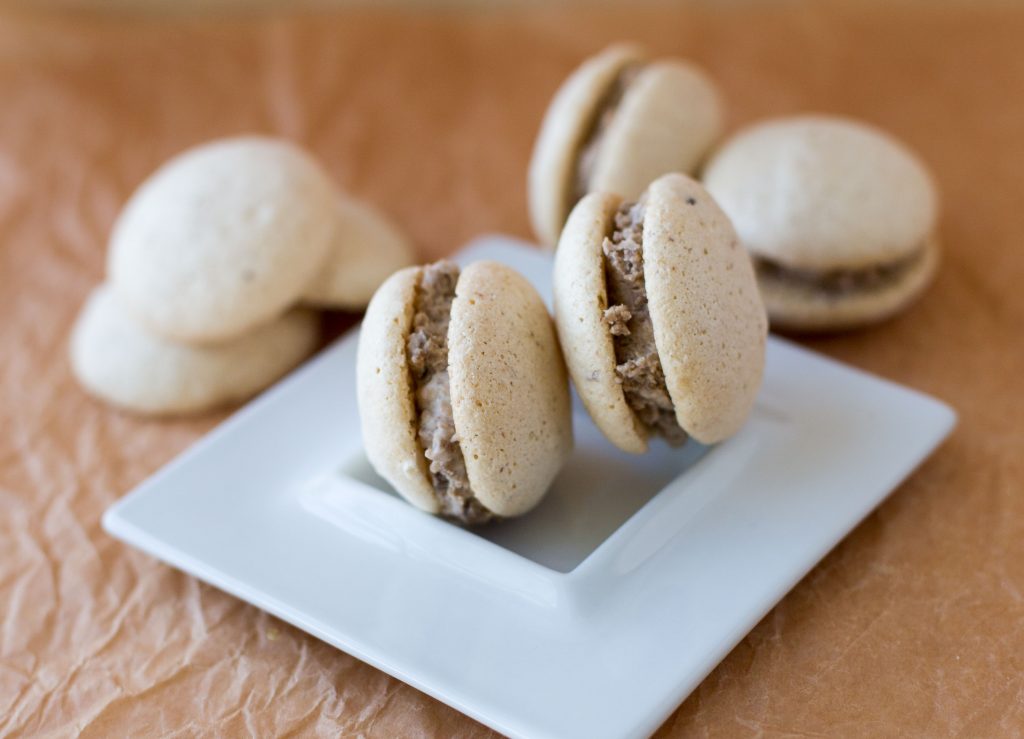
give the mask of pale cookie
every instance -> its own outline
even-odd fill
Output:
[[[312,311],[296,310],[270,322],[239,338],[213,345],[186,345],[153,334],[132,318],[107,284],[95,289],[83,308],[72,333],[70,355],[74,375],[90,393],[101,399],[131,412],[147,415],[179,415],[198,412],[243,400],[265,388],[304,359],[314,349],[318,339],[318,319]]]
[[[153,331],[173,339],[194,342],[215,342],[235,337],[277,317],[298,300],[323,266],[336,231],[338,191],[318,164],[301,149],[285,141],[262,137],[245,137],[214,142],[187,151],[162,166],[131,196],[112,232],[108,262],[109,280],[135,317]]]

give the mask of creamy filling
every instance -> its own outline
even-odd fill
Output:
[[[642,68],[642,64],[632,64],[623,68],[596,107],[596,111],[577,155],[574,176],[570,196],[570,208],[590,191],[590,185],[604,140],[625,93]]]
[[[424,268],[415,292],[412,329],[407,340],[407,358],[414,385],[415,403],[418,416],[417,438],[427,460],[435,495],[442,515],[469,524],[484,523],[495,516],[477,501],[470,486],[464,458],[453,421],[448,368],[448,330],[459,270],[455,263],[441,261]]]
[[[759,277],[800,287],[809,288],[838,297],[852,293],[881,289],[899,281],[925,257],[925,247],[916,250],[909,256],[892,262],[859,269],[811,270],[788,267],[763,257],[754,257],[754,265]]]
[[[682,445],[688,436],[678,424],[655,343],[645,287],[642,237],[643,233],[644,203],[623,203],[615,214],[612,234],[603,241],[604,265],[609,307],[604,312],[603,319],[612,334],[616,361],[616,380],[622,386],[626,402],[647,429],[662,436],[672,446]]]

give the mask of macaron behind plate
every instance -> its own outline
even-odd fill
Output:
[[[652,180],[666,172],[693,172],[721,132],[723,114],[720,97],[712,80],[696,66],[679,59],[650,59],[641,47],[618,43],[584,62],[564,83],[552,100],[542,124],[532,156],[528,178],[528,199],[534,229],[541,242],[554,247],[570,210],[583,195],[595,191],[613,192],[635,200]]]
[[[717,443],[737,432],[749,414],[763,375],[767,326],[752,267],[727,217],[699,183],[682,174],[670,174],[657,179],[635,203],[609,193],[593,193],[583,198],[572,211],[557,248],[554,271],[554,298],[557,329],[570,374],[587,411],[609,440],[627,452],[643,453],[652,434],[664,437],[670,444],[679,445],[689,436],[703,443]]]
[[[535,289],[514,270],[493,262],[478,262],[461,270],[451,262],[439,262],[429,266],[404,268],[388,279],[372,298],[362,326],[357,359],[357,387],[364,446],[370,463],[404,498],[423,510],[471,525],[524,513],[540,502],[573,445],[567,377],[550,316]]]
[[[743,242],[753,256],[762,293],[773,327],[798,331],[823,331],[853,328],[881,321],[910,305],[930,283],[939,264],[938,195],[932,176],[921,160],[901,142],[873,126],[833,116],[807,115],[761,122],[737,133],[710,159],[703,176],[705,185],[731,218]]]

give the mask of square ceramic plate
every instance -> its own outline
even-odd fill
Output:
[[[344,650],[509,735],[535,737],[621,737],[651,733],[774,604],[934,449],[955,423],[955,413],[936,400],[771,338],[765,382],[751,419],[736,437],[711,449],[690,445],[676,452],[657,442],[649,455],[631,458],[607,444],[575,400],[576,451],[541,506],[523,518],[472,532],[421,513],[397,498],[371,470],[361,450],[354,381],[356,334],[352,332],[242,410],[107,511],[102,522],[109,533]],[[488,236],[459,253],[458,262],[493,258],[519,269],[550,299],[550,256],[505,238]]]

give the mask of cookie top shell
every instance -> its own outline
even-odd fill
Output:
[[[338,192],[326,174],[312,158],[296,146],[281,140],[254,136],[216,141],[187,151],[161,166],[130,198],[112,230],[107,271],[114,290],[137,319],[153,331],[173,339],[194,342],[216,342],[238,336],[278,316],[299,299],[325,261],[336,227]]]
[[[747,250],[786,267],[813,270],[857,269],[899,260],[920,249],[935,230],[938,213],[938,197],[933,178],[921,160],[900,141],[873,126],[835,116],[809,115],[771,120],[743,129],[725,142],[708,163],[703,176],[704,185],[729,216]]]

